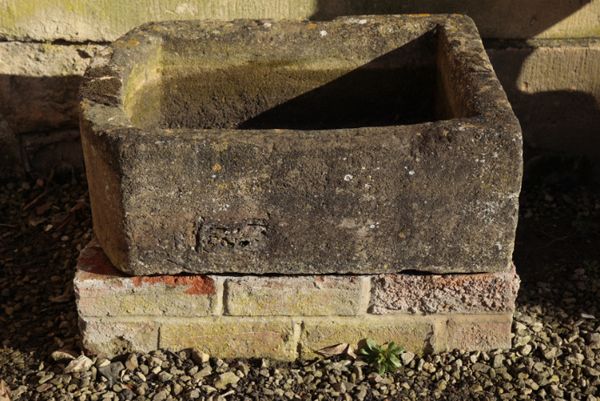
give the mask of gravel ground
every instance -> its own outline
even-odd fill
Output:
[[[79,176],[7,182],[0,184],[0,400],[258,400],[322,399],[327,400],[461,400],[532,399],[593,401],[600,398],[600,246],[600,192],[576,174],[577,169],[568,163],[562,173],[544,173],[544,162],[534,159],[528,170],[539,172],[537,179],[525,181],[515,258],[523,282],[515,318],[512,350],[468,353],[457,351],[421,358],[405,352],[402,357],[404,366],[394,373],[380,376],[362,361],[339,356],[307,363],[282,364],[261,360],[219,360],[198,354],[162,352],[123,355],[111,361],[81,357],[72,282],[77,252],[91,238],[90,215],[84,178]]]

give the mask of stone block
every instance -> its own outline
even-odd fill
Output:
[[[303,319],[302,332],[299,342],[300,346],[301,358],[308,359],[317,356],[315,352],[323,348],[341,343],[347,343],[355,347],[363,340],[369,338],[381,344],[393,341],[407,350],[420,354],[437,350],[440,343],[444,345],[444,339],[437,338],[444,321],[433,317],[412,315],[374,316],[358,317],[319,317]]]
[[[459,349],[462,350],[476,350],[509,349],[511,346],[511,337],[512,313],[502,313],[504,314],[456,315],[448,316],[445,338],[446,339],[445,348],[447,350]]]
[[[74,282],[78,309],[81,316],[92,317],[114,316],[118,317],[145,316],[203,316],[212,315],[220,303],[221,293],[217,278],[208,276],[164,276],[130,277],[124,276],[121,272],[114,268],[96,241],[92,241],[81,253]]]
[[[401,313],[435,314],[456,313],[513,312],[520,282],[514,267],[511,272],[472,274],[432,275],[398,274],[380,275],[373,278],[370,312],[376,314]]]
[[[84,349],[89,353],[106,357],[111,357],[129,352],[149,352],[158,348],[158,342],[159,324],[155,321],[144,318],[127,318],[123,319],[107,318],[88,318],[80,316],[80,326],[82,334]]]
[[[348,315],[352,316],[366,313],[369,297],[369,278],[358,276],[300,276],[278,277],[246,277],[228,278],[225,282],[224,287],[225,301],[224,299],[225,314],[235,316],[266,316],[270,315],[289,316],[311,316],[330,315],[343,316]]]
[[[440,273],[508,271],[514,242],[521,174],[521,135],[519,125],[497,80],[471,19],[459,16],[382,16],[338,19],[330,22],[169,22],[145,25],[119,40],[95,59],[82,88],[82,138],[96,235],[112,262],[121,270],[135,275],[189,273],[295,274],[382,273],[415,270]]]
[[[290,318],[276,317],[263,318],[259,317],[216,317],[212,318],[180,319],[171,319],[161,322],[159,346],[164,349],[177,350],[195,348],[214,356],[222,358],[270,358],[278,360],[293,360],[297,358],[296,347],[297,340],[299,333],[299,327]]]
[[[83,74],[95,51],[102,46],[93,44],[63,45],[44,43],[0,42],[0,178],[8,177],[26,172],[46,173],[52,168],[59,172],[63,168],[79,168],[83,165],[78,126],[78,90],[81,83]]]

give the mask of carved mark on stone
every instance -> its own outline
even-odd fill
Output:
[[[256,220],[252,220],[240,223],[225,224],[217,223],[209,223],[201,220],[196,231],[196,251],[201,252],[217,252],[221,251],[238,252],[251,252],[261,250],[266,246],[267,240],[267,225],[264,221]]]

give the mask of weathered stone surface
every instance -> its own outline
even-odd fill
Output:
[[[101,2],[74,0],[4,0],[0,5],[0,38],[48,41],[65,39],[71,41],[111,41],[137,25],[150,21],[181,19],[226,19],[249,18],[302,19],[312,18],[328,19],[342,15],[365,14],[458,13],[469,15],[475,20],[484,37],[501,38],[527,38],[588,37],[600,35],[598,20],[600,15],[600,1],[596,0],[488,0],[484,1],[478,0],[380,0],[376,1],[350,0],[264,0],[255,3],[244,0],[139,0],[135,1],[105,0]]]
[[[5,75],[37,77],[52,77],[76,75],[82,76],[96,51],[105,46],[100,44],[69,44],[18,42],[0,42],[0,74]]]
[[[261,316],[276,315],[285,316],[356,315],[366,313],[369,297],[369,281],[367,277],[357,276],[291,276],[287,277],[239,277],[226,279],[224,287],[225,291],[224,314],[235,316]]]
[[[95,240],[81,252],[74,282],[78,309],[81,316],[92,317],[115,316],[207,316],[216,313],[221,301],[222,293],[218,278],[207,276],[167,276],[127,277],[114,268]]]
[[[459,349],[462,350],[475,349],[479,350],[506,349],[511,347],[511,336],[512,312],[503,314],[475,315],[452,315],[448,317],[445,336],[445,350]]]
[[[222,358],[243,358],[262,357],[283,360],[291,360],[296,359],[296,344],[299,333],[299,326],[293,322],[291,318],[277,317],[262,318],[258,317],[215,317],[213,318],[179,319],[172,319],[161,322],[159,347],[167,349],[178,350],[189,348],[195,348],[214,356],[218,356]]]
[[[82,334],[83,347],[90,353],[103,356],[110,357],[132,351],[147,352],[158,348],[158,330],[159,324],[155,321],[150,320],[146,318],[127,318],[123,319],[109,318],[85,318],[80,316],[80,326]]]
[[[438,13],[455,13],[468,15],[475,21],[483,38],[519,39],[540,38],[579,38],[600,36],[599,22],[600,16],[600,0],[530,0],[526,2],[515,0],[415,0],[398,1],[392,0],[373,1],[351,0],[329,0],[320,2],[317,17],[330,18],[341,15],[364,14]]]
[[[442,313],[474,313],[497,312],[514,312],[516,298],[519,287],[519,279],[513,266],[513,271],[507,272],[473,274],[431,275],[393,274],[377,276],[373,278],[370,312],[376,314],[401,313],[421,313],[425,314]]]
[[[521,172],[521,131],[487,58],[471,20],[461,16],[343,18],[332,22],[175,22],[147,25],[116,42],[113,47],[94,61],[82,90],[82,134],[96,234],[114,265],[131,274],[191,272],[282,273],[385,273],[408,269],[438,272],[507,271],[513,246]]]
[[[319,317],[303,319],[302,330],[299,343],[302,358],[306,359],[316,356],[315,351],[335,344],[346,343],[357,346],[362,339],[370,338],[381,344],[393,341],[410,351],[416,353],[430,352],[436,350],[440,341],[439,335],[444,333],[438,328],[443,327],[444,317],[418,316],[414,315],[372,316],[357,317]]]

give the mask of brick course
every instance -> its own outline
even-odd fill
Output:
[[[380,275],[373,278],[370,312],[376,314],[401,313],[462,313],[505,312],[514,310],[516,297],[519,286],[519,279],[514,268],[508,272],[475,274],[429,275],[395,274]]]
[[[245,277],[228,278],[225,282],[225,313],[232,316],[266,316],[270,315],[303,316],[337,315],[344,316],[352,316],[367,313],[365,300],[369,296],[363,289],[368,290],[368,278],[359,276],[309,276],[275,277]]]
[[[282,360],[306,359],[314,357],[320,348],[340,343],[357,344],[367,336],[381,343],[394,341],[414,353],[435,352],[458,348],[466,350],[482,350],[510,347],[510,331],[518,281],[515,272],[478,275],[454,275],[450,276],[390,274],[385,275],[303,276],[148,276],[128,277],[114,269],[97,243],[93,240],[81,253],[74,283],[81,322],[84,346],[92,353],[111,356],[130,351],[147,351],[158,348],[176,350],[194,347],[217,357],[266,357]]]
[[[449,350],[456,349],[474,349],[487,351],[488,350],[500,348],[510,348],[511,342],[512,313],[504,313],[506,314],[474,315],[458,315],[449,317],[446,324],[445,349]]]
[[[372,316],[350,317],[304,318],[300,340],[300,356],[304,359],[309,359],[316,356],[315,351],[339,343],[345,343],[356,345],[365,338],[371,338],[378,343],[393,341],[401,345],[406,349],[419,354],[433,350],[436,342],[436,337],[441,334],[436,328],[437,321],[436,317],[408,315],[398,316]]]
[[[220,295],[217,283],[219,278],[199,275],[195,276],[169,276],[131,277],[125,276],[111,265],[108,259],[96,242],[92,243],[82,251],[79,260],[79,268],[74,283],[80,315],[88,317],[117,316],[172,316],[189,317],[214,315],[218,306]]]
[[[211,318],[185,319],[172,319],[161,321],[159,348],[178,350],[189,348],[196,348],[206,353],[224,358],[249,358],[257,356],[282,360],[292,360],[296,358],[296,337],[295,330],[299,330],[291,319],[283,317],[258,318],[248,317],[215,317]]]
[[[159,323],[153,320],[145,318],[88,318],[80,316],[80,327],[82,334],[84,347],[88,352],[102,356],[110,357],[127,352],[135,351],[140,352],[147,352],[156,349],[158,344]]]

